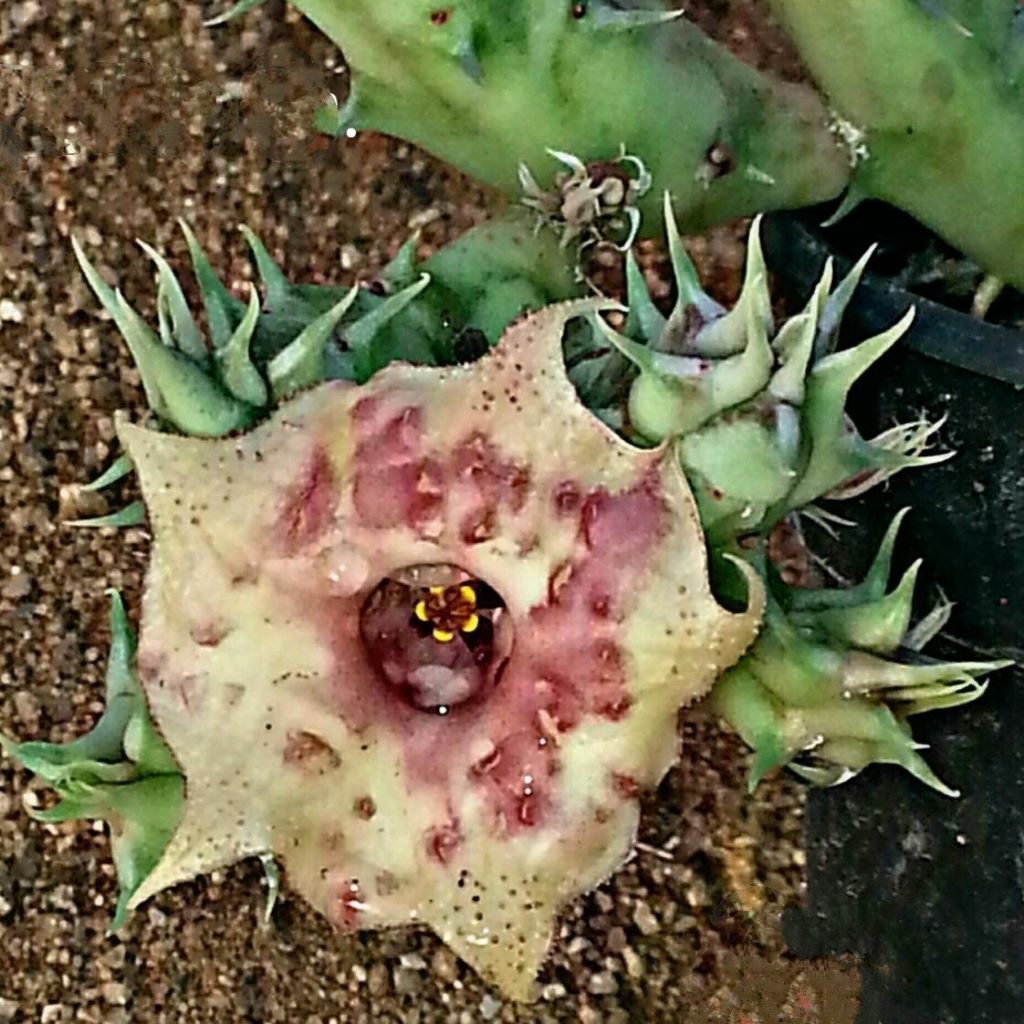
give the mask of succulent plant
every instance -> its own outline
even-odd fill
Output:
[[[666,200],[668,244],[677,285],[677,303],[667,318],[656,308],[632,253],[626,258],[630,313],[621,332],[592,317],[593,331],[634,363],[635,376],[625,398],[627,413],[619,418],[627,435],[643,443],[672,443],[693,490],[711,549],[749,559],[769,585],[763,630],[748,654],[717,683],[710,702],[756,751],[752,786],[770,769],[787,764],[808,780],[828,785],[849,778],[873,762],[898,763],[938,791],[953,794],[924,763],[906,721],[913,714],[970,702],[985,691],[975,678],[1009,662],[940,663],[917,655],[942,621],[942,607],[910,634],[916,564],[891,593],[886,593],[897,519],[864,583],[850,589],[801,589],[785,583],[767,562],[766,540],[780,524],[809,517],[827,525],[829,517],[817,502],[853,498],[902,470],[941,462],[953,454],[925,451],[940,424],[919,421],[897,425],[870,441],[862,438],[844,410],[854,383],[901,338],[913,319],[913,309],[888,331],[837,352],[841,320],[871,255],[870,250],[835,288],[830,260],[804,310],[776,327],[756,219],[751,230],[743,288],[735,307],[727,311],[702,290]]]
[[[393,365],[362,386],[328,382],[285,404],[267,423],[246,435],[215,442],[182,438],[120,423],[119,433],[138,471],[155,536],[144,606],[139,666],[152,711],[189,780],[183,820],[159,864],[131,899],[134,905],[171,883],[267,850],[282,858],[290,883],[343,930],[422,922],[512,996],[527,997],[562,904],[606,877],[628,853],[635,833],[641,789],[656,785],[676,756],[676,710],[705,693],[752,641],[760,620],[760,588],[751,572],[748,610],[729,614],[711,596],[699,520],[678,465],[667,451],[641,451],[620,440],[584,409],[564,374],[560,341],[565,320],[587,307],[553,306],[510,329],[496,349],[478,362],[451,370]]]
[[[917,563],[888,590],[898,516],[862,584],[844,588],[801,588],[771,562],[771,537],[835,520],[819,502],[852,497],[901,471],[947,458],[927,450],[939,425],[922,418],[865,440],[844,411],[849,388],[907,331],[914,314],[853,348],[837,349],[839,324],[868,257],[834,288],[830,263],[804,311],[776,325],[755,220],[740,300],[728,311],[703,292],[678,231],[745,213],[830,199],[854,178],[847,205],[868,194],[902,204],[1011,282],[1024,282],[1019,198],[1021,42],[1004,34],[1016,4],[950,0],[838,3],[773,0],[840,113],[833,116],[809,89],[773,82],[714,46],[659,0],[457,0],[296,0],[299,7],[344,48],[355,77],[350,97],[321,111],[320,126],[335,132],[377,127],[421,143],[491,184],[524,191],[524,204],[418,264],[412,239],[374,283],[353,289],[291,284],[256,236],[245,231],[262,286],[243,301],[228,290],[184,226],[210,338],[205,340],[172,267],[148,245],[158,281],[154,330],[74,245],[83,273],[136,359],[153,417],[144,426],[117,419],[124,452],[92,488],[138,473],[143,500],[83,525],[113,527],[149,522],[154,536],[138,652],[118,595],[113,595],[106,712],[88,735],[65,746],[0,738],[0,745],[59,794],[39,819],[106,818],[121,887],[114,922],[161,889],[250,855],[262,859],[274,894],[279,860],[291,885],[343,931],[423,923],[512,998],[529,999],[560,909],[613,872],[634,845],[641,791],[656,786],[678,757],[677,711],[698,701],[727,720],[754,751],[750,785],[784,765],[816,785],[836,785],[873,763],[892,763],[951,796],[922,757],[908,719],[978,699],[998,662],[939,663],[920,652],[949,616],[945,602],[911,626]],[[608,241],[623,249],[662,222],[666,228],[678,299],[667,317],[653,301],[633,253],[627,252],[628,307],[583,298],[582,250]],[[977,193],[1007,198],[979,209],[959,200]],[[839,59],[868,32],[858,63]],[[222,21],[261,2],[241,0]]]
[[[332,100],[321,112],[319,127],[332,133],[377,130],[413,141],[482,181],[515,195],[518,191],[517,168],[525,164],[545,186],[558,167],[549,150],[578,154],[585,163],[614,161],[622,149],[640,158],[661,189],[671,189],[679,218],[691,229],[763,210],[799,206],[831,198],[842,190],[850,173],[846,153],[829,130],[827,112],[813,90],[772,80],[708,41],[699,30],[659,0],[455,0],[390,0],[300,0],[294,5],[341,47],[353,75],[351,91],[342,107]],[[656,194],[638,204],[648,232],[655,232],[660,212]]]
[[[135,639],[119,594],[112,592],[110,615],[111,646],[106,675],[106,710],[89,734],[67,744],[39,742],[18,743],[0,734],[0,747],[54,789],[60,801],[48,809],[29,811],[38,822],[58,822],[81,818],[105,819],[110,825],[112,853],[121,886],[111,929],[119,928],[126,920],[129,897],[155,868],[180,821],[185,784],[174,757],[152,723],[135,665]]]
[[[921,757],[905,720],[912,714],[972,701],[985,690],[976,678],[1001,663],[936,664],[915,653],[943,621],[943,608],[910,630],[914,568],[886,594],[895,524],[865,582],[851,590],[801,589],[782,580],[766,555],[770,532],[826,496],[845,496],[900,469],[934,460],[920,451],[932,428],[920,423],[868,444],[847,424],[842,406],[854,378],[896,341],[904,325],[842,353],[830,350],[860,267],[832,292],[829,270],[805,311],[775,330],[755,224],[742,297],[728,313],[702,291],[669,214],[669,241],[680,297],[668,318],[656,309],[634,260],[628,261],[629,313],[617,331],[601,317],[621,307],[599,299],[548,305],[508,328],[497,345],[472,362],[447,349],[449,365],[367,364],[367,381],[345,357],[353,336],[384,340],[379,357],[400,360],[400,316],[455,329],[427,300],[442,285],[474,324],[515,318],[537,293],[524,266],[508,274],[509,237],[525,244],[519,224],[464,243],[453,269],[434,257],[435,282],[409,295],[410,249],[383,275],[391,296],[290,287],[250,236],[267,291],[265,310],[233,300],[194,244],[193,257],[214,338],[228,339],[211,353],[200,340],[171,269],[158,258],[160,340],[79,254],[84,272],[136,355],[160,429],[117,420],[126,455],[108,478],[135,467],[154,536],[136,668],[122,605],[115,600],[108,712],[91,735],[69,746],[4,743],[64,798],[48,818],[99,815],[111,821],[121,886],[117,918],[163,888],[247,856],[260,856],[275,882],[278,858],[291,885],[344,931],[421,922],[512,997],[528,999],[560,908],[611,873],[631,851],[642,790],[656,785],[678,756],[677,710],[704,697],[756,751],[751,783],[784,764],[816,784],[834,784],[874,762],[895,762],[947,794]],[[270,368],[294,350],[303,319],[318,326],[315,369],[282,386]],[[492,283],[496,293],[481,295],[459,281],[457,271]],[[533,242],[540,260],[560,251],[551,233]],[[249,356],[229,367],[231,345]],[[567,290],[572,269],[557,259]],[[218,409],[245,411],[234,423]]]
[[[639,442],[654,443],[676,438],[681,460],[700,502],[704,524],[712,537],[772,527],[790,512],[807,507],[819,499],[853,497],[903,469],[945,460],[951,453],[924,454],[938,426],[923,420],[897,426],[868,442],[861,437],[845,412],[847,395],[858,378],[900,339],[914,318],[913,308],[890,330],[851,349],[835,352],[842,316],[870,258],[870,250],[833,290],[833,266],[829,260],[805,309],[776,328],[756,218],[751,231],[742,295],[728,312],[703,291],[685,249],[667,197],[665,205],[669,249],[677,286],[677,304],[666,319],[655,306],[633,254],[628,255],[629,318],[621,333],[595,318],[598,333],[635,365],[636,374],[628,393],[625,429]]]
[[[1024,178],[1024,28],[1017,0],[803,0],[772,0],[772,6],[837,113],[837,126],[853,142],[854,166],[845,211],[865,197],[881,198],[906,210],[968,255],[991,274],[1024,289],[1024,196],[1018,183]]]
[[[514,193],[513,168],[523,163],[538,175],[547,167],[546,150],[576,153],[585,165],[611,162],[623,147],[649,168],[660,189],[671,190],[679,222],[692,231],[739,215],[828,201],[848,187],[841,214],[866,198],[883,199],[911,213],[997,278],[1024,288],[1024,204],[1018,182],[1024,177],[1024,23],[1017,0],[771,0],[774,10],[826,97],[754,71],[705,36],[664,0],[395,0],[385,5],[368,0],[297,0],[296,6],[342,48],[355,76],[348,101],[326,106],[318,123],[329,132],[375,129],[414,141],[482,180]],[[655,232],[660,212],[654,195],[641,206],[647,232]],[[256,6],[244,0],[217,23]]]
[[[166,260],[144,242],[139,244],[156,265],[159,331],[154,331],[100,275],[76,240],[72,243],[86,279],[120,330],[141,373],[149,405],[159,420],[189,435],[217,437],[252,425],[285,397],[326,379],[365,380],[394,359],[428,365],[451,364],[466,352],[495,343],[506,323],[522,312],[577,293],[572,262],[558,250],[550,233],[532,230],[526,217],[514,211],[470,232],[419,267],[415,259],[416,238],[410,240],[376,280],[361,288],[291,284],[255,234],[243,227],[264,290],[263,298],[251,284],[248,304],[234,297],[214,272],[188,225],[182,222],[209,327],[210,344],[204,340],[180,284]]]
[[[887,589],[892,552],[902,512],[887,532],[876,559],[863,582],[856,587],[801,589],[773,579],[763,629],[748,655],[717,682],[708,705],[729,721],[756,753],[750,777],[751,789],[772,769],[784,765],[815,785],[833,785],[848,780],[872,763],[899,765],[934,790],[952,797],[959,793],[940,781],[918,751],[926,748],[914,741],[908,720],[914,714],[960,706],[981,697],[987,687],[976,677],[1006,666],[1011,662],[941,662],[922,656],[919,652],[947,621],[951,606],[943,602],[911,630],[910,626],[915,582],[921,562],[913,563],[890,593]]]

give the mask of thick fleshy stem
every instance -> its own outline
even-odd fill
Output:
[[[979,263],[986,271],[1018,287],[1024,287],[1024,75],[1024,38],[1014,27],[1016,0],[807,0],[772,0],[773,7],[842,121],[837,127],[858,141],[848,207],[860,198],[881,198],[909,212]]]
[[[231,294],[212,268],[190,228],[182,223],[209,326],[210,345],[202,336],[172,269],[150,246],[140,243],[157,267],[159,331],[153,330],[100,274],[76,240],[72,243],[84,276],[125,339],[138,366],[151,410],[166,424],[188,435],[216,437],[251,426],[276,402],[327,379],[342,378],[363,382],[391,361],[439,365],[463,361],[462,342],[472,333],[484,347],[497,341],[505,327],[521,313],[579,294],[573,257],[560,249],[553,231],[536,229],[526,210],[513,210],[471,231],[418,266],[413,237],[367,289],[291,284],[254,233],[243,227],[262,286],[262,297],[252,285],[247,304]],[[122,463],[95,482],[96,489],[116,481],[131,468]],[[88,525],[117,525],[103,520]]]
[[[770,771],[784,765],[814,784],[831,785],[844,781],[874,762],[900,765],[931,788],[953,797],[957,793],[940,781],[922,757],[907,720],[914,714],[960,706],[981,697],[987,687],[977,677],[1006,666],[1008,661],[943,663],[917,655],[918,639],[909,630],[918,562],[911,566],[892,590],[887,592],[894,544],[905,510],[894,519],[863,582],[852,588],[801,590],[774,580],[761,634],[744,658],[717,681],[707,706],[728,721],[755,753],[750,779],[751,789]]]
[[[586,164],[612,160],[624,149],[650,169],[656,187],[639,206],[646,235],[661,230],[660,191],[671,190],[679,220],[691,230],[757,211],[796,207],[830,198],[842,190],[850,174],[846,152],[828,129],[826,112],[818,97],[807,88],[778,82],[741,62],[660,1],[633,2],[550,0],[388,0],[297,0],[296,6],[342,48],[354,76],[347,103],[323,109],[317,123],[333,133],[371,129],[409,139],[488,184],[518,195],[517,168],[524,164],[543,185],[561,168],[549,149],[572,153]]]
[[[125,922],[128,900],[155,865],[180,819],[184,801],[184,780],[177,763],[153,725],[135,667],[135,639],[119,595],[111,591],[110,627],[111,643],[106,678],[106,708],[101,718],[88,734],[66,745],[43,742],[16,743],[0,734],[0,748],[52,787],[61,800],[50,809],[30,812],[38,821],[57,822],[78,819],[104,819],[110,825],[112,849],[121,889],[111,929],[116,930]]]
[[[928,453],[929,442],[942,424],[921,420],[896,426],[869,440],[859,434],[846,415],[847,396],[858,379],[897,342],[913,320],[913,309],[890,329],[851,348],[835,351],[840,323],[870,256],[870,250],[833,289],[833,266],[828,263],[805,309],[776,327],[773,316],[766,268],[759,240],[759,218],[752,225],[742,291],[734,308],[726,311],[701,290],[696,272],[686,253],[670,206],[666,203],[665,217],[678,301],[667,319],[657,310],[632,255],[626,260],[630,315],[621,334],[599,319],[593,322],[594,335],[635,366],[636,373],[628,378],[628,429],[634,440],[656,442],[675,437],[682,463],[696,495],[706,535],[713,549],[742,534],[766,537],[777,523],[821,498],[840,499],[858,495],[903,470],[945,460],[949,453]]]

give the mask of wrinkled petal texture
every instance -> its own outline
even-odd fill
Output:
[[[563,370],[560,336],[580,304],[549,308],[511,328],[497,349],[474,365],[445,369],[391,366],[363,386],[325,384],[286,404],[269,422],[243,437],[214,441],[188,439],[121,424],[120,433],[140,475],[155,537],[144,605],[139,667],[154,716],[187,776],[186,814],[161,863],[135,896],[135,905],[168,885],[264,850],[280,856],[293,887],[344,930],[422,922],[510,996],[526,998],[548,945],[555,917],[566,902],[606,878],[628,854],[635,836],[639,789],[656,785],[677,755],[677,709],[703,695],[750,644],[760,623],[761,593],[754,582],[748,612],[731,615],[710,594],[702,532],[686,481],[668,451],[639,451],[617,438],[580,404]],[[442,715],[417,710],[384,684],[364,651],[359,622],[365,600],[378,582],[404,567],[437,563],[457,565],[501,594],[515,628],[511,657],[496,687]]]

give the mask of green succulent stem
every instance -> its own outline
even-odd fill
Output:
[[[33,817],[42,822],[59,822],[80,819],[104,819],[110,827],[112,852],[118,876],[119,896],[110,930],[117,930],[125,921],[130,897],[157,863],[180,820],[184,803],[184,779],[174,758],[152,723],[135,666],[136,640],[119,595],[111,591],[110,622],[111,642],[106,675],[105,712],[89,733],[69,743],[27,742],[19,743],[0,734],[0,748],[54,789],[60,801],[48,809],[33,812]]]
[[[253,231],[243,227],[264,294],[251,285],[248,304],[232,295],[211,266],[190,228],[182,223],[210,330],[210,344],[202,337],[174,272],[160,255],[143,243],[157,267],[159,334],[103,278],[76,240],[72,243],[84,276],[123,336],[137,364],[151,409],[163,423],[190,436],[218,437],[253,425],[280,400],[325,380],[341,378],[363,382],[392,361],[444,366],[466,360],[463,343],[469,333],[486,345],[496,343],[506,326],[522,313],[581,293],[574,255],[561,248],[553,230],[538,227],[525,209],[515,208],[470,231],[419,266],[415,259],[416,238],[409,240],[370,288],[291,284]],[[117,528],[141,523],[144,511],[138,502],[120,512],[71,525]],[[102,488],[130,472],[131,464],[121,460],[89,487]]]
[[[912,565],[892,590],[887,590],[892,553],[902,513],[895,518],[863,583],[852,588],[804,590],[787,586],[766,570],[761,548],[747,554],[747,560],[769,579],[770,593],[761,634],[741,660],[717,681],[707,701],[707,707],[727,721],[755,753],[749,780],[751,789],[769,772],[784,765],[814,784],[833,785],[875,763],[898,764],[931,788],[950,797],[957,794],[938,779],[920,753],[907,720],[915,714],[966,705],[983,694],[987,685],[978,678],[1009,664],[1005,662],[936,662],[903,648],[910,620],[918,564]]]
[[[1019,287],[1024,287],[1024,84],[1016,74],[1023,42],[1011,26],[1016,4],[1009,0],[987,3],[965,0],[771,0],[773,8],[840,117],[863,139],[861,153],[850,187],[854,196],[881,198],[909,212],[979,263],[985,270]]]
[[[850,173],[846,154],[828,128],[825,108],[811,90],[773,80],[738,60],[657,0],[641,4],[596,0],[576,5],[560,0],[469,0],[454,7],[414,0],[297,0],[296,6],[343,49],[353,73],[352,91],[344,107],[317,120],[332,131],[371,129],[408,139],[479,179],[512,195],[518,193],[517,167],[524,163],[543,181],[558,169],[549,149],[571,152],[585,162],[613,159],[623,149],[644,162],[658,187],[639,203],[647,235],[661,230],[660,193],[670,190],[679,220],[690,230],[758,211],[801,206],[830,198],[843,189]]]

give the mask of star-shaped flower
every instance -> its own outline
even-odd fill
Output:
[[[511,997],[527,998],[562,905],[607,877],[628,854],[635,836],[640,789],[656,785],[677,756],[676,711],[704,694],[754,639],[762,613],[762,587],[749,572],[750,607],[737,615],[720,608],[709,589],[703,533],[688,486],[670,449],[640,450],[623,442],[580,404],[563,368],[561,338],[567,320],[596,306],[580,303],[548,308],[510,329],[497,349],[473,365],[440,369],[392,365],[364,385],[326,383],[286,404],[265,424],[245,436],[214,441],[183,438],[121,423],[118,431],[138,471],[155,536],[143,612],[138,666],[153,715],[187,778],[182,822],[156,868],[133,897],[136,905],[167,886],[249,855],[274,853],[293,887],[344,930],[422,922]]]

